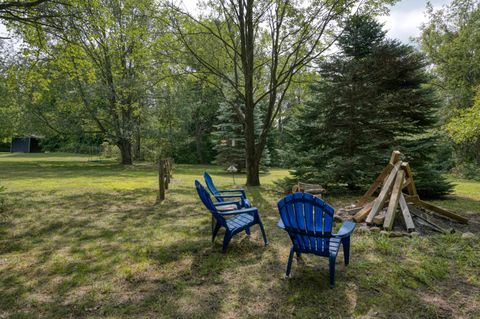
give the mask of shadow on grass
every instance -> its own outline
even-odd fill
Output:
[[[13,205],[0,216],[0,317],[51,318],[124,317],[208,318],[215,317],[258,317],[269,318],[302,317],[308,318],[364,316],[395,317],[438,317],[437,299],[431,299],[432,291],[450,291],[450,281],[460,278],[474,278],[454,292],[475,306],[475,298],[466,299],[471,292],[478,288],[475,277],[467,277],[470,269],[478,269],[478,243],[451,236],[410,239],[393,239],[377,235],[353,235],[351,264],[344,268],[342,253],[337,257],[336,288],[330,289],[328,285],[328,259],[305,255],[302,262],[294,261],[291,279],[282,280],[290,245],[287,233],[275,227],[278,216],[276,202],[279,196],[265,187],[250,187],[246,189],[254,205],[258,207],[271,244],[264,249],[258,226],[253,227],[251,237],[240,234],[234,237],[226,254],[220,253],[222,233],[212,245],[210,238],[210,216],[203,207],[193,188],[193,176],[198,176],[204,167],[186,166],[179,170],[165,201],[154,206],[156,194],[153,188],[141,187],[134,190],[76,190],[62,191],[61,187],[50,191],[11,191],[8,196],[13,198]],[[98,166],[98,170],[107,170],[99,174],[81,170],[82,174],[104,176],[115,175],[115,166]],[[446,317],[456,314],[455,309],[441,308]],[[473,312],[464,311],[467,317],[475,317]],[[53,167],[48,177],[54,179]]]

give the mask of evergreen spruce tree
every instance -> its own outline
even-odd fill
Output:
[[[237,115],[229,104],[225,103],[221,103],[218,109],[217,122],[214,126],[214,130],[211,134],[213,142],[215,145],[214,149],[217,153],[215,159],[215,164],[227,168],[231,165],[235,165],[239,171],[244,171],[246,162],[245,159],[245,140],[243,130],[243,126],[239,121]],[[266,147],[263,153],[260,165],[260,171],[267,171],[271,161],[270,149]],[[256,113],[256,121],[260,122],[261,111],[260,107]],[[262,127],[258,125],[256,134],[260,135]]]
[[[226,103],[220,103],[218,110],[217,120],[217,124],[214,125],[214,130],[211,134],[215,146],[214,148],[217,153],[215,160],[215,164],[222,166],[226,169],[231,165],[235,165],[239,171],[243,171],[245,168],[245,140],[243,132],[243,127],[231,106]]]
[[[338,42],[339,52],[330,58],[319,62],[320,81],[312,86],[312,99],[299,113],[291,130],[295,140],[292,147],[296,154],[293,165],[295,178],[327,185],[344,185],[351,189],[363,189],[369,185],[386,164],[392,150],[398,149],[404,153],[411,165],[419,192],[424,195],[439,195],[449,193],[451,187],[436,168],[433,158],[436,146],[435,124],[438,105],[433,90],[427,85],[429,79],[425,71],[426,64],[422,55],[409,46],[394,40],[386,40],[382,25],[369,16],[357,15],[348,21],[344,32]]]

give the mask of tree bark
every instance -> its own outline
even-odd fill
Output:
[[[127,139],[121,139],[117,144],[121,154],[121,164],[124,165],[131,165],[133,164],[132,157],[132,146],[131,142]]]
[[[142,161],[143,159],[142,153],[141,150],[141,133],[140,126],[139,122],[136,126],[135,136],[135,140],[134,155],[135,160]]]
[[[247,179],[246,184],[248,186],[260,186],[259,169],[259,164],[258,155],[256,151],[255,130],[255,126],[253,112],[248,112],[248,110],[245,114],[245,124],[244,128],[245,140],[245,155]]]
[[[195,139],[197,158],[197,162],[200,164],[205,164],[205,160],[203,154],[204,154],[203,149],[203,141],[202,139],[204,132],[203,128],[202,130],[202,125],[197,122],[199,121],[196,122],[195,135]]]

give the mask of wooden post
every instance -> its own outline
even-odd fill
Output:
[[[391,171],[394,166],[395,165],[393,165],[389,163],[378,176],[367,191],[362,197],[357,204],[357,206],[362,206],[368,201],[370,197],[376,190],[381,184]]]
[[[393,151],[390,158],[389,162],[375,180],[367,191],[358,202],[356,206],[362,206],[366,204],[368,202],[369,198],[376,190],[381,184],[382,182],[386,182],[385,178],[386,179],[391,171],[394,167],[396,163],[400,160],[401,153],[398,151]]]
[[[165,198],[165,165],[164,160],[160,159],[159,162],[159,193],[157,198],[157,202],[163,201]]]
[[[165,159],[167,160],[164,160],[164,164],[165,178],[165,189],[168,190],[170,181],[170,172],[169,163],[169,159]]]
[[[415,225],[411,216],[407,203],[403,194],[402,192],[400,195],[399,202],[406,228],[408,232],[411,232],[415,230]]]
[[[389,164],[394,165],[400,160],[401,152],[399,151],[393,151],[390,158]]]
[[[373,202],[369,202],[371,203],[366,204],[361,210],[354,215],[353,219],[357,222],[363,222],[371,210],[372,208]]]
[[[407,182],[406,184],[409,194],[413,196],[418,195],[417,192],[415,184],[413,178],[413,174],[410,167],[408,162],[403,162],[401,167],[405,172],[405,176],[407,180]]]
[[[396,177],[392,192],[387,211],[384,221],[383,226],[384,230],[391,230],[393,226],[394,221],[396,212],[398,207],[398,203],[401,195],[405,172],[403,170],[399,170],[396,175]]]
[[[383,206],[386,200],[388,194],[392,188],[395,180],[395,178],[400,167],[401,163],[402,162],[397,162],[391,172],[382,188],[382,189],[379,195],[375,200],[371,210],[369,214],[366,219],[367,224],[372,224],[373,219],[378,212]]]

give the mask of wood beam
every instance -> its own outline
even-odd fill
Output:
[[[407,231],[411,232],[415,230],[415,225],[411,216],[407,203],[403,194],[403,193],[400,194],[399,203],[400,207],[403,217],[406,227]]]
[[[402,189],[405,173],[403,170],[399,170],[396,175],[396,176],[391,196],[386,215],[384,220],[383,227],[386,230],[391,230],[393,226],[394,221]]]
[[[403,162],[401,168],[405,171],[405,175],[408,181],[407,186],[406,184],[409,194],[412,195],[418,195],[415,184],[413,178],[413,174],[410,167],[408,162]]]
[[[381,191],[379,195],[375,200],[371,210],[366,219],[367,224],[371,224],[373,220],[373,219],[378,212],[383,206],[386,200],[388,194],[391,190],[393,186],[397,173],[401,165],[401,162],[397,162],[390,173],[386,181],[383,186]]]
[[[353,219],[357,222],[363,222],[368,215],[372,208],[373,204],[373,202],[369,202],[371,203],[366,204],[361,210],[354,215]]]

